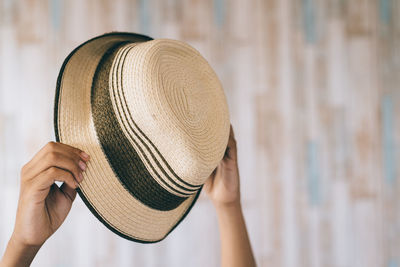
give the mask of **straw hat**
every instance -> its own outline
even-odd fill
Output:
[[[154,39],[139,34],[114,32],[91,39],[82,44],[69,54],[62,65],[57,82],[54,113],[55,140],[81,149],[91,155],[83,180],[77,191],[91,212],[106,226],[115,233],[129,240],[146,243],[161,241],[177,226],[188,213],[196,201],[204,183],[223,157],[228,142],[230,123],[227,103],[221,84],[213,70],[204,58],[193,47],[180,41],[165,39]]]

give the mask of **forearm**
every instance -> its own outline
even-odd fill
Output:
[[[24,245],[16,240],[15,238],[11,237],[9,241],[5,252],[0,262],[0,267],[21,267],[30,266],[30,265],[41,246],[32,246]]]
[[[221,267],[233,267],[256,266],[250,243],[241,207],[240,202],[235,204],[227,206],[216,206],[220,232],[221,246]]]

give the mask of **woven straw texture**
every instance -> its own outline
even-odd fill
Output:
[[[187,214],[200,193],[201,186],[223,156],[229,133],[229,115],[224,93],[216,75],[208,64],[196,50],[181,42],[170,40],[160,40],[148,41],[145,37],[114,33],[92,40],[79,47],[65,63],[63,71],[59,78],[59,91],[56,97],[56,131],[59,141],[75,146],[89,153],[91,158],[78,192],[93,213],[109,228],[118,234],[128,239],[143,242],[156,242],[162,240]]]

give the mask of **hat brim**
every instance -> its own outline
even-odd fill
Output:
[[[201,188],[194,194],[189,197],[177,207],[171,210],[159,210],[148,207],[128,192],[113,171],[97,137],[92,116],[91,103],[90,97],[94,74],[101,59],[108,49],[122,42],[142,42],[152,40],[152,38],[142,35],[120,32],[113,32],[91,39],[74,49],[68,56],[63,63],[57,80],[54,109],[54,128],[57,141],[79,148],[91,155],[87,170],[83,173],[84,180],[77,189],[78,194],[92,213],[109,229],[123,238],[133,241],[144,243],[152,243],[161,241],[182,221],[189,212],[200,194]]]

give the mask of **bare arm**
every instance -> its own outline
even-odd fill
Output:
[[[256,266],[242,211],[240,197],[240,193],[239,174],[237,162],[237,155],[236,142],[234,136],[232,125],[231,127],[228,146],[224,157],[217,168],[212,174],[205,184],[204,189],[207,193],[215,206],[217,213],[220,233],[221,245],[221,267],[247,267]]]
[[[12,267],[16,266],[21,267],[29,266],[40,248],[47,239],[58,229],[65,219],[69,212],[76,195],[75,189],[83,178],[81,173],[85,168],[85,162],[89,159],[88,155],[77,149],[61,143],[50,142],[45,146],[22,168],[20,193],[14,230],[10,239],[3,257],[0,262],[0,267]],[[55,181],[63,181],[62,187],[58,187]]]

